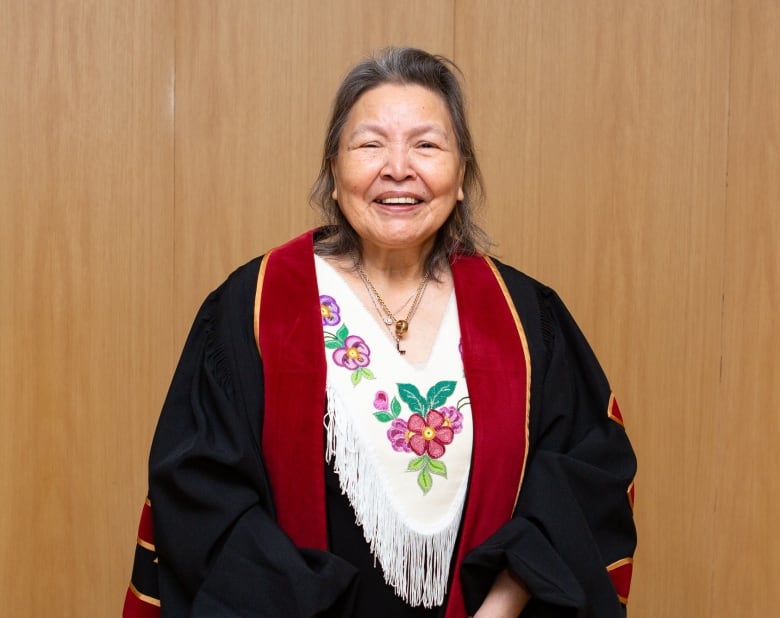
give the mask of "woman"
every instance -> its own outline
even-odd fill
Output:
[[[293,240],[238,269],[202,306],[179,364],[151,447],[149,499],[143,513],[132,583],[126,599],[125,615],[222,616],[581,616],[604,618],[624,615],[635,537],[631,511],[635,460],[607,381],[576,324],[553,291],[485,255],[487,240],[471,219],[482,190],[459,84],[448,60],[414,49],[392,47],[354,67],[337,93],[313,200],[323,209],[327,226]]]

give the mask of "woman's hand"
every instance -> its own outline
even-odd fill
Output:
[[[496,578],[494,583],[479,610],[475,613],[473,618],[517,618],[529,600],[530,594],[524,584],[505,569]]]

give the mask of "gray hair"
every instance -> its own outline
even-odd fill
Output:
[[[330,167],[338,155],[340,138],[349,113],[363,94],[384,84],[417,85],[424,87],[440,96],[448,108],[456,138],[460,156],[465,166],[463,185],[464,200],[457,202],[453,211],[438,232],[433,248],[424,265],[425,272],[434,277],[446,266],[455,254],[472,254],[487,250],[492,245],[487,235],[474,221],[474,211],[484,202],[484,187],[471,135],[466,118],[463,92],[455,73],[462,74],[456,65],[449,59],[410,47],[388,47],[377,52],[352,68],[342,82],[335,97],[325,141],[320,172],[310,194],[310,201],[320,212],[329,230],[316,242],[316,252],[321,255],[360,254],[360,238],[346,219],[332,195],[336,183]]]

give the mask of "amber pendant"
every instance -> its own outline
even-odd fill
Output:
[[[395,324],[396,337],[401,338],[407,333],[408,329],[408,322],[405,320],[398,320]]]

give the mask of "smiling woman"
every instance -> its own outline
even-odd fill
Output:
[[[295,239],[238,269],[203,305],[187,343],[160,418],[150,455],[149,498],[124,615],[393,617],[576,616],[607,618],[624,616],[635,540],[632,505],[635,459],[607,381],[581,332],[553,291],[485,254],[488,242],[471,215],[483,192],[459,87],[451,62],[418,49],[390,48],[355,66],[338,91],[313,199],[323,210],[326,225]]]
[[[383,252],[404,251],[403,260],[420,264],[431,250],[437,233],[464,195],[462,187],[465,166],[461,159],[445,102],[436,94],[421,86],[386,84],[369,91],[362,96],[349,114],[340,143],[338,155],[332,165],[335,187],[332,194],[342,213],[361,240],[363,261],[381,261]]]
[[[376,103],[377,97],[372,95],[373,90],[400,87],[404,90],[424,90],[423,100],[417,104],[432,104],[432,108],[414,110],[415,114],[424,116],[439,115],[437,124],[422,123],[414,129],[431,132],[430,141],[420,140],[415,145],[420,149],[440,147],[458,156],[462,167],[461,190],[452,212],[436,235],[434,246],[426,257],[425,268],[430,275],[438,268],[446,268],[451,255],[459,251],[469,253],[489,250],[490,239],[474,222],[474,212],[481,205],[484,193],[481,174],[476,158],[474,145],[466,119],[464,95],[456,76],[458,69],[449,59],[411,48],[389,48],[370,60],[356,65],[345,78],[336,95],[325,143],[320,173],[312,191],[312,201],[320,208],[325,223],[332,225],[332,235],[318,243],[319,254],[345,254],[357,251],[360,245],[359,238],[347,223],[334,193],[336,182],[333,169],[347,142],[354,146],[355,130],[386,130],[390,127],[375,126],[369,118],[362,119],[366,126],[359,127],[360,122],[354,122],[359,108],[367,108],[370,101],[363,101],[365,95]],[[344,127],[351,121],[354,128],[352,133]]]

